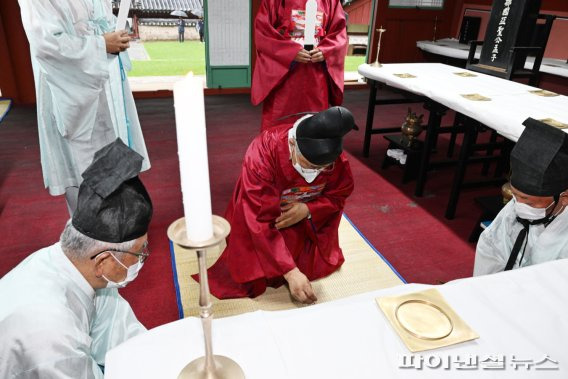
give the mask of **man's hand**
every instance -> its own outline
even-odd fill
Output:
[[[131,40],[126,30],[123,30],[115,32],[108,33],[102,34],[105,40],[106,48],[107,53],[115,54],[124,51],[130,47],[129,42]]]
[[[291,295],[296,300],[305,304],[311,304],[317,301],[317,298],[314,293],[310,282],[304,274],[296,267],[284,275],[285,280],[288,282]]]
[[[311,58],[311,62],[314,63],[322,62],[326,59],[325,58],[322,51],[317,48],[315,48],[309,52]]]
[[[311,60],[311,56],[309,52],[304,49],[301,49],[297,54],[295,58],[294,57],[294,61],[301,63],[309,63]]]
[[[309,209],[305,203],[292,203],[281,207],[282,213],[276,220],[275,223],[275,227],[278,229],[282,229],[293,225],[297,223],[305,218],[309,215]]]

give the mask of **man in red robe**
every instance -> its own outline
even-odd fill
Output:
[[[263,132],[250,145],[245,156],[241,173],[225,216],[232,226],[226,248],[217,262],[208,270],[210,291],[218,298],[256,297],[264,292],[267,286],[278,287],[288,281],[291,294],[296,300],[306,303],[311,303],[317,300],[309,281],[327,276],[339,268],[345,260],[338,243],[338,229],[345,201],[353,190],[353,180],[350,166],[342,151],[342,137],[354,127],[353,116],[346,108],[334,107],[313,115],[304,116],[293,124],[279,126]]]
[[[347,45],[346,23],[343,9],[339,0],[317,0],[317,12],[315,34],[316,43],[311,51],[304,50],[304,33],[306,0],[263,0],[255,21],[255,39],[257,55],[252,84],[251,97],[254,106],[263,102],[262,131],[280,123],[278,119],[285,115],[301,112],[318,112],[326,109],[331,105],[341,105],[343,100],[344,78],[344,62]]]

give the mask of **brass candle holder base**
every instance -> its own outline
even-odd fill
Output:
[[[223,218],[216,215],[212,216],[213,228],[213,235],[209,240],[198,242],[192,241],[187,238],[185,218],[181,218],[175,221],[168,227],[167,234],[171,241],[185,249],[195,249],[198,257],[199,271],[200,293],[199,303],[200,305],[200,315],[204,334],[205,350],[205,356],[196,359],[187,364],[178,375],[178,379],[245,379],[244,373],[238,364],[228,357],[217,355],[213,355],[212,348],[212,339],[211,335],[213,314],[211,309],[210,294],[208,282],[206,262],[206,249],[221,244],[230,232],[230,224]]]
[[[191,362],[184,367],[178,376],[178,379],[222,379],[245,378],[244,373],[239,365],[231,359],[227,357],[218,355],[214,355],[212,358],[214,364],[214,368],[208,370],[206,366],[206,357],[199,358]]]

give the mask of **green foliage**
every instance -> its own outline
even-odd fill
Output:
[[[357,72],[358,66],[364,63],[365,63],[365,57],[364,55],[362,56],[346,56],[345,61],[345,66],[344,71],[347,72],[353,71]]]
[[[139,76],[175,76],[184,75],[191,71],[196,75],[205,75],[205,44],[198,41],[185,41],[183,44],[176,41],[157,41],[153,42],[144,42],[144,46],[150,57],[149,61],[132,61],[133,70],[127,74],[132,77]],[[366,57],[362,56],[346,56],[345,63],[345,71],[357,71],[358,66],[364,63]]]
[[[205,75],[205,44],[198,41],[185,41],[183,44],[176,41],[156,41],[154,42],[144,42],[144,46],[150,57],[149,61],[132,61],[133,68],[128,74],[128,76],[173,76],[184,75],[191,71],[196,75]]]

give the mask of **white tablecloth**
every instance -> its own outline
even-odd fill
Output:
[[[436,63],[410,63],[408,64],[385,64],[381,67],[373,67],[367,64],[360,65],[358,69],[360,74],[366,77],[406,91],[425,96],[458,112],[466,115],[496,130],[505,137],[515,141],[519,138],[525,127],[521,123],[529,117],[536,119],[551,118],[568,125],[568,96],[543,97],[532,94],[528,91],[539,89],[530,86],[480,73],[468,71],[478,76],[474,77],[462,77],[454,74],[466,70],[447,65]],[[491,101],[473,101],[460,96],[464,94],[474,94],[475,93],[491,98]],[[413,74],[416,78],[400,78],[394,74]]]
[[[417,47],[424,51],[435,54],[453,58],[467,60],[469,53],[469,45],[462,44],[461,45],[457,39],[448,38],[435,41],[417,41]],[[568,77],[568,64],[565,60],[549,58],[543,58],[541,65],[540,72],[546,73],[559,76]],[[528,57],[525,66],[526,69],[532,69],[534,61],[534,57]],[[476,51],[475,57],[477,60],[480,56],[481,50],[481,46],[479,46]]]
[[[270,312],[257,312],[216,320],[213,325],[215,353],[229,356],[240,364],[248,379],[303,379],[452,378],[540,378],[568,378],[568,260],[561,260],[489,276],[458,280],[437,287],[450,305],[481,337],[476,340],[427,352],[410,354],[375,303],[375,298],[426,289],[432,286],[410,284],[368,293],[337,301],[288,311]],[[111,350],[106,357],[106,379],[143,378],[176,378],[180,370],[191,360],[204,354],[200,321],[196,318],[187,318],[154,329]],[[501,356],[505,369],[492,371],[483,361],[489,356]],[[464,371],[460,362],[477,361],[474,369]],[[439,359],[442,367],[434,368]],[[449,362],[449,369],[443,369]],[[540,370],[546,367],[553,370]]]

